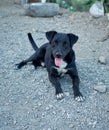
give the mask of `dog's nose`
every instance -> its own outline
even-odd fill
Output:
[[[58,52],[57,51],[56,56],[57,58],[61,58],[62,56],[62,54]]]

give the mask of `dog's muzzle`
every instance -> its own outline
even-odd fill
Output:
[[[62,56],[63,55],[59,52],[56,53],[56,58],[61,58]]]

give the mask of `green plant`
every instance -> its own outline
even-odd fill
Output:
[[[51,0],[49,1],[52,2],[57,3],[62,7],[68,9],[72,11],[88,11],[92,4],[98,0]],[[102,5],[103,4],[105,11],[105,12],[109,12],[109,0],[99,0],[97,1],[101,1]]]

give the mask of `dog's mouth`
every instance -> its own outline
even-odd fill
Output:
[[[62,66],[63,59],[61,58],[56,58],[55,56],[55,65],[59,67]]]

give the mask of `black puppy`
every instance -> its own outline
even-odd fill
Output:
[[[48,31],[50,32],[46,32],[46,36],[49,42],[43,45],[39,48],[38,48],[33,39],[30,33],[28,33],[28,37],[31,43],[33,48],[34,48],[35,52],[31,57],[26,60],[23,61],[18,64],[17,63],[17,68],[19,69],[25,65],[29,62],[32,62],[35,67],[40,66],[42,62],[44,62],[47,69],[50,82],[55,86],[56,94],[57,99],[59,99],[63,98],[64,95],[59,81],[59,77],[64,74],[69,74],[70,78],[71,77],[73,85],[74,95],[75,100],[79,101],[83,101],[84,99],[80,91],[79,90],[79,78],[77,70],[75,63],[75,54],[72,48],[75,43],[77,42],[78,38],[79,37],[73,34],[58,33],[55,31]]]

